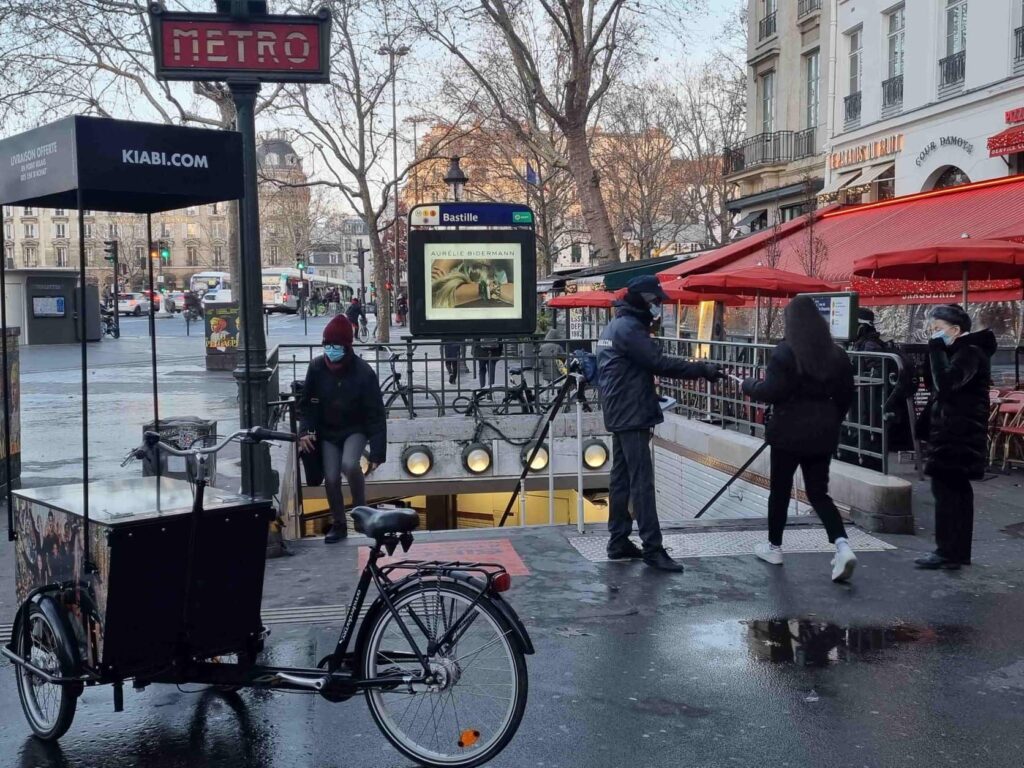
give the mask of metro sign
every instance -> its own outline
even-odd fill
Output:
[[[329,81],[330,35],[330,14],[324,9],[316,16],[255,15],[245,19],[237,19],[227,15],[167,12],[155,4],[151,9],[156,78],[162,80],[195,80],[325,83]]]

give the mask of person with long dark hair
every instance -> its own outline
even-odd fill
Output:
[[[743,392],[752,399],[773,405],[765,437],[771,448],[770,464],[771,474],[768,510],[769,537],[756,550],[757,557],[771,564],[781,565],[783,534],[787,521],[795,472],[802,468],[807,498],[824,525],[830,542],[837,548],[832,563],[832,581],[848,581],[856,567],[857,559],[850,546],[840,514],[829,494],[829,472],[831,460],[838,447],[841,425],[854,396],[853,367],[846,353],[833,341],[827,322],[809,297],[795,297],[786,308],[784,340],[771,352],[764,380],[748,379],[743,382]]]

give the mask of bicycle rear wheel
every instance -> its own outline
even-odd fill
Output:
[[[435,581],[418,584],[395,597],[396,610],[414,643],[409,641],[391,611],[383,610],[376,615],[361,653],[362,676],[366,679],[396,677],[395,686],[369,688],[365,694],[371,714],[383,734],[401,754],[423,765],[468,768],[488,762],[504,749],[517,731],[527,702],[528,682],[525,657],[503,615],[486,599],[476,601],[478,592],[460,583]],[[402,684],[402,676],[422,677],[423,668],[414,657],[445,634],[457,622],[463,631],[453,646],[428,658],[433,682]]]
[[[426,416],[440,416],[442,409],[440,398],[434,391],[422,386],[413,386],[411,387],[404,387],[392,393],[385,402],[385,407],[389,416],[393,415],[397,417],[408,416],[414,418]]]

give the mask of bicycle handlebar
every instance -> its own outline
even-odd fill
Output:
[[[134,451],[135,458],[143,458],[147,449],[155,448],[172,456],[183,457],[217,454],[230,443],[238,439],[256,443],[268,440],[295,442],[299,436],[289,432],[280,432],[258,426],[243,430],[239,430],[226,437],[223,441],[209,448],[198,448],[180,449],[161,441],[159,433],[151,431],[144,432],[144,444]]]

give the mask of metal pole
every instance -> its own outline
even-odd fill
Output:
[[[548,469],[548,501],[549,525],[554,525],[555,521],[554,472],[554,457],[555,453],[554,446],[554,436],[552,436],[551,443],[552,448],[549,456]],[[539,388],[535,388],[535,392],[539,391]]]
[[[583,438],[582,415],[582,402],[577,395],[576,402],[577,462],[577,529],[580,534],[584,533],[585,529],[584,500],[583,473]],[[579,390],[579,380],[576,381],[577,394]]]
[[[81,367],[82,435],[83,467],[83,545],[84,551],[83,562],[85,573],[95,573],[96,569],[90,556],[89,466],[88,395],[88,364],[86,306],[86,271],[83,204],[84,204],[80,187],[76,192],[79,244],[79,295],[78,300]],[[6,348],[6,338],[4,344]]]
[[[963,308],[966,310],[968,306],[969,298],[969,270],[967,265],[965,264],[963,268],[963,293],[962,291]]]
[[[2,349],[0,356],[3,368],[3,399],[4,433],[3,437],[5,480],[5,497],[8,525],[8,541],[14,541],[16,537],[14,526],[12,499],[11,495],[13,487],[11,451],[11,405],[10,401],[11,383],[8,356],[8,345],[6,311],[7,307],[6,286],[6,254],[4,212],[4,206],[0,204],[0,330]]]
[[[119,286],[119,257],[120,243],[119,238],[115,238],[115,243],[113,265],[114,274],[113,277],[113,307],[114,315],[115,337],[119,339],[120,333],[119,323],[120,315],[118,308]]]
[[[304,269],[300,269],[300,302],[304,328],[304,336],[308,336],[308,314],[309,308],[307,298],[309,292],[307,283],[304,276]]]
[[[148,247],[147,259],[148,263],[148,282],[150,298],[148,317],[151,353],[152,383],[154,426],[155,431],[160,432],[158,397],[157,364],[155,322],[154,307],[155,303],[154,288],[153,263],[152,253],[154,245],[152,234],[152,214],[146,213],[146,228]],[[160,462],[156,461],[158,476]]]
[[[394,261],[395,275],[394,280],[396,304],[401,292],[401,276],[399,258],[399,198],[398,161],[397,110],[395,49],[392,47],[389,52],[392,100],[393,136],[393,168],[394,190]]]
[[[754,343],[756,346],[759,342],[759,331],[761,312],[761,294],[759,290],[756,293],[755,323],[754,334]]]
[[[519,523],[520,527],[525,526],[526,524],[527,504],[526,491],[525,476],[522,476],[520,480],[520,491],[519,496],[520,508]],[[549,454],[549,464],[551,460],[551,456]]]
[[[267,424],[267,386],[271,373],[267,366],[265,337],[259,317],[262,310],[261,259],[258,198],[258,170],[256,153],[255,104],[260,87],[259,82],[228,82],[236,110],[236,125],[242,136],[244,196],[239,205],[240,281],[242,299],[240,306],[242,361],[233,373],[240,386],[240,421],[243,428]],[[270,496],[272,490],[269,452],[265,444],[245,444],[242,451],[242,491],[247,495]]]

